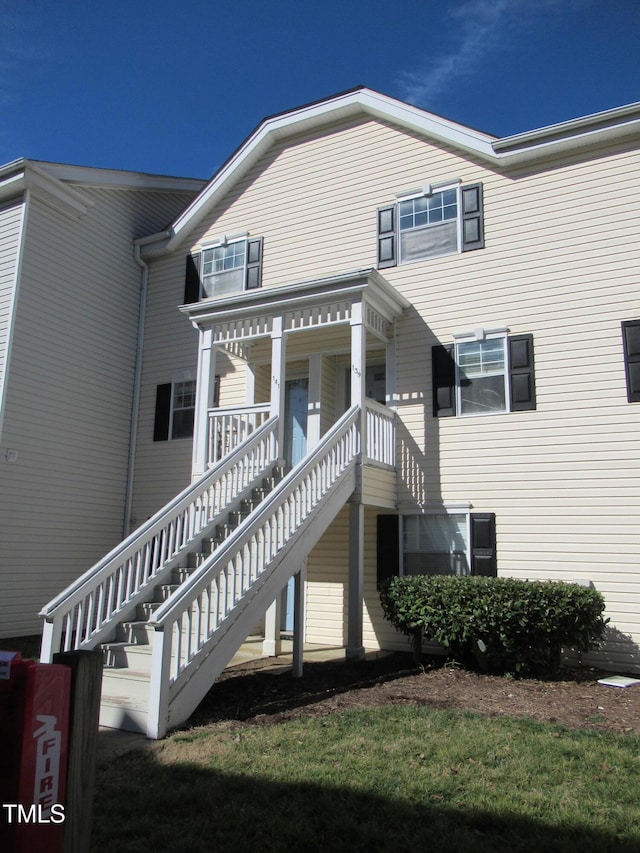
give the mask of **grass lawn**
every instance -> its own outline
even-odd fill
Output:
[[[406,851],[543,851],[575,852],[640,851],[640,740],[634,737],[568,730],[555,726],[405,705],[337,713],[265,726],[224,723],[178,733],[142,752],[130,753],[99,769],[94,812],[93,849],[98,853],[145,851],[264,853],[292,851]]]

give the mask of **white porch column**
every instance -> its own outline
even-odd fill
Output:
[[[349,502],[350,521],[349,538],[348,618],[346,657],[350,659],[363,659],[364,649],[362,640],[363,622],[364,531],[364,509],[358,489]],[[363,302],[352,304],[351,331],[351,406],[357,404],[360,408],[360,440],[361,460],[365,458],[367,445],[366,432],[366,412],[365,408],[366,392],[366,331],[364,325]]]
[[[360,446],[362,458],[366,455],[366,413],[365,409],[366,391],[366,332],[363,320],[363,303],[359,302],[352,305],[351,330],[351,405],[358,405],[360,409]]]
[[[322,353],[315,353],[309,356],[309,378],[308,401],[307,436],[307,450],[310,451],[318,445],[321,435],[321,397],[322,375],[322,362],[323,358]]]
[[[192,479],[194,480],[201,476],[206,470],[208,461],[208,434],[209,430],[208,413],[213,403],[215,368],[215,349],[212,345],[212,329],[200,330],[196,389],[192,465]]]
[[[305,559],[300,569],[294,576],[294,625],[293,648],[293,670],[292,674],[294,678],[301,678],[303,673],[304,619],[304,613],[305,585],[307,564]]]
[[[363,643],[363,588],[364,566],[364,506],[361,501],[360,495],[356,494],[349,503],[349,566],[348,589],[348,616],[346,658],[351,659],[363,659],[365,653]]]
[[[386,344],[386,364],[385,368],[386,372],[386,404],[389,409],[393,411],[397,411],[397,372],[396,347],[395,328],[394,331],[394,337]]]
[[[281,652],[281,635],[280,631],[281,617],[281,594],[280,592],[265,613],[264,636],[262,655],[266,657],[278,656]]]
[[[286,356],[286,337],[283,330],[283,319],[281,315],[273,317],[272,338],[271,383],[270,416],[279,416],[277,435],[278,458],[284,461],[284,428],[285,394]]]

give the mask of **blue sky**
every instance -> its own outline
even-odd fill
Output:
[[[301,0],[108,0],[0,0],[0,164],[22,156],[83,165],[209,178],[264,117],[362,84],[488,133],[508,135],[640,100],[640,0]]]

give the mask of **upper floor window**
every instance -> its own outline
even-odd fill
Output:
[[[534,410],[536,406],[533,342],[533,335],[507,335],[505,330],[487,333],[481,327],[473,333],[458,336],[454,344],[434,346],[432,350],[433,414],[437,417],[489,414],[512,411]]]
[[[452,185],[435,188],[427,185],[420,190],[399,196],[396,204],[378,210],[377,230],[378,236],[378,269],[428,258],[477,249],[484,248],[482,183],[466,186]]]
[[[429,196],[422,195],[406,200],[399,201],[398,206],[399,236],[399,262],[404,263],[429,257],[458,252],[458,189],[450,189],[440,192],[435,192]]]
[[[196,302],[204,298],[217,298],[261,287],[262,261],[262,238],[252,239],[243,236],[235,238],[221,237],[216,243],[203,247],[201,252],[187,256],[184,300],[185,304]]]

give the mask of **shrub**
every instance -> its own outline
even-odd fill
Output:
[[[504,578],[432,576],[394,577],[384,584],[380,593],[384,615],[399,631],[414,638],[417,650],[423,636],[442,645],[449,656],[466,666],[490,672],[512,672],[524,675],[556,673],[560,664],[560,650],[563,645],[583,652],[596,647],[603,638],[606,621],[602,616],[605,606],[603,596],[592,588],[554,581],[534,582]]]

